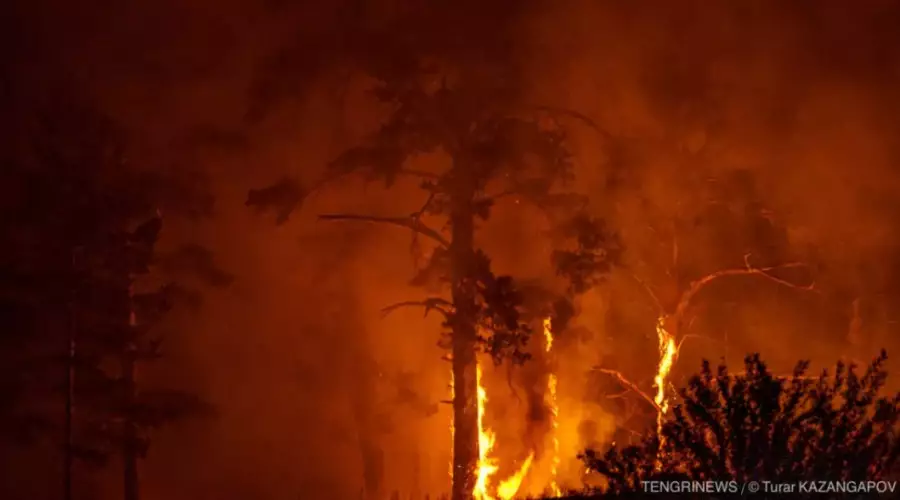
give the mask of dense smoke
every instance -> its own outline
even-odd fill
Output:
[[[357,498],[366,481],[365,463],[383,463],[382,490],[420,495],[445,493],[449,483],[449,367],[437,345],[441,318],[405,308],[384,316],[383,307],[423,297],[423,290],[409,284],[414,268],[409,234],[402,229],[316,220],[318,213],[335,212],[407,215],[423,203],[415,183],[388,188],[351,181],[325,186],[282,226],[245,208],[246,191],[289,175],[313,183],[324,164],[377,125],[383,113],[366,94],[370,86],[352,37],[360,25],[376,26],[418,11],[403,1],[361,2],[164,2],[68,4],[49,0],[16,7],[5,23],[0,90],[26,108],[66,82],[75,82],[129,131],[129,158],[137,166],[208,181],[216,201],[210,217],[172,219],[163,240],[170,247],[198,237],[236,278],[231,288],[207,294],[201,312],[176,316],[178,334],[167,341],[165,360],[145,376],[203,393],[219,408],[214,421],[180,424],[159,432],[143,468],[146,499]],[[623,264],[577,304],[577,316],[559,340],[561,476],[574,485],[582,479],[574,455],[583,447],[628,438],[616,425],[645,425],[654,418],[639,404],[599,396],[624,389],[591,369],[598,366],[621,372],[649,392],[658,359],[655,302],[673,303],[687,283],[722,269],[802,264],[777,275],[793,287],[755,276],[726,278],[699,294],[689,316],[692,328],[673,373],[675,383],[697,368],[701,358],[725,358],[734,366],[749,352],[760,351],[776,370],[788,371],[800,357],[825,366],[840,358],[868,360],[880,347],[894,347],[892,301],[900,297],[898,135],[900,128],[900,4],[891,0],[795,2],[657,1],[528,2],[528,8],[491,14],[521,40],[509,53],[528,64],[521,77],[523,103],[576,111],[594,123],[567,117],[578,170],[574,187],[622,238]],[[490,411],[504,476],[542,440],[548,426],[528,366],[513,373],[503,366],[487,368]],[[554,284],[546,222],[538,212],[512,205],[498,208],[479,241],[501,273]],[[453,8],[452,27],[438,15],[424,16],[418,29],[477,46],[490,32],[478,7],[463,1]],[[26,469],[33,498],[56,498],[56,483]],[[548,478],[533,478],[528,492],[539,493]],[[418,158],[419,165],[434,166],[441,158]]]

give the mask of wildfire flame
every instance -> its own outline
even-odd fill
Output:
[[[553,447],[551,461],[551,482],[550,486],[551,494],[555,496],[560,496],[561,492],[557,482],[558,469],[560,461],[559,452],[558,427],[557,376],[551,372],[548,377],[547,400],[547,404],[550,411],[551,426],[552,432],[551,438]],[[548,317],[543,320],[543,331],[545,339],[545,349],[548,354],[551,353],[553,344],[552,323],[551,318]]]
[[[476,363],[478,458],[476,482],[472,494],[474,500],[512,500],[519,490],[533,463],[535,456],[532,451],[517,471],[494,488],[490,481],[499,469],[499,459],[491,456],[495,446],[496,434],[486,426],[484,420],[488,399],[486,390],[482,382],[483,371],[480,363]],[[678,347],[674,338],[665,327],[665,317],[660,317],[656,326],[658,337],[660,359],[653,385],[657,390],[654,400],[658,408],[657,417],[657,431],[660,436],[664,421],[669,408],[669,401],[665,389],[667,380],[678,354]],[[550,494],[554,497],[561,497],[561,490],[558,483],[558,476],[560,461],[558,432],[559,428],[558,418],[559,414],[557,390],[558,381],[556,373],[548,374],[546,401],[550,414],[552,447]],[[545,343],[545,351],[549,356],[553,351],[554,342],[551,317],[543,319],[543,331]],[[451,401],[455,391],[455,381],[451,371],[450,385]],[[450,425],[451,439],[455,431],[452,419]],[[452,479],[453,463],[451,455],[450,474]]]
[[[488,482],[490,477],[495,474],[498,469],[496,461],[488,456],[492,450],[495,440],[495,436],[493,432],[485,427],[484,422],[485,406],[488,400],[486,391],[482,384],[482,368],[478,364],[476,373],[477,387],[477,414],[479,457],[477,471],[477,479],[473,495],[478,500],[493,500],[488,491]]]
[[[669,407],[669,403],[665,389],[666,380],[670,372],[675,359],[677,355],[677,346],[675,340],[665,327],[665,317],[660,317],[656,326],[660,356],[660,360],[657,373],[654,379],[654,387],[658,390],[654,400],[659,408],[657,416],[657,430],[660,441],[660,447],[662,447],[662,430],[664,419]]]
[[[527,474],[534,458],[534,454],[532,452],[523,463],[519,470],[511,477],[501,483],[497,489],[497,493],[500,500],[511,500],[516,494],[521,486],[522,482]]]
[[[534,453],[530,454],[516,473],[499,484],[496,491],[496,497],[491,493],[490,478],[495,475],[499,469],[499,464],[497,459],[490,456],[495,444],[495,435],[484,423],[485,408],[488,400],[486,390],[482,383],[482,369],[480,363],[476,369],[477,391],[477,416],[479,451],[479,457],[477,471],[477,479],[473,493],[473,497],[477,500],[511,500],[516,494],[529,470],[534,458]]]

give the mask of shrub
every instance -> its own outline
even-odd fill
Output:
[[[679,391],[682,402],[673,408],[673,418],[664,424],[660,434],[649,437],[641,444],[621,449],[614,447],[602,455],[590,449],[581,456],[587,467],[606,477],[608,493],[641,492],[641,481],[653,480],[794,482],[807,480],[854,481],[886,479],[891,476],[900,448],[897,434],[900,415],[900,393],[890,398],[878,397],[887,375],[883,367],[887,356],[883,350],[862,375],[858,375],[854,365],[838,364],[832,376],[826,370],[818,377],[806,376],[809,362],[799,362],[791,377],[774,376],[756,354],[745,358],[746,371],[741,374],[730,374],[724,365],[713,371],[708,362],[704,362],[700,373],[691,378],[687,387]]]

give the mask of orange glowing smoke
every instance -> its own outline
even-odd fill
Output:
[[[561,493],[557,481],[558,469],[560,461],[559,452],[558,427],[557,375],[551,372],[548,378],[547,405],[550,411],[551,426],[552,432],[551,438],[553,444],[551,461],[551,485],[550,483],[551,494],[558,497]],[[551,353],[553,343],[552,324],[551,318],[544,318],[543,325],[543,331],[545,339],[545,349],[548,355]]]
[[[665,391],[666,380],[670,372],[677,355],[677,347],[675,340],[665,327],[665,318],[661,317],[658,321],[656,326],[660,356],[659,366],[654,381],[654,386],[658,390],[654,400],[658,406],[657,425],[657,430],[660,441],[660,447],[662,447],[662,426],[669,406],[669,402]]]

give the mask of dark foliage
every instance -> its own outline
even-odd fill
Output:
[[[380,77],[389,75],[396,80],[415,81],[420,75],[421,58],[477,62],[513,60],[516,44],[510,33],[526,11],[539,3],[528,0],[498,0],[488,3],[475,0],[439,1],[406,0],[399,2],[336,0],[333,18],[314,27],[298,27],[292,40],[263,59],[258,67],[250,91],[250,105],[246,117],[251,123],[263,119],[276,108],[278,103],[305,95],[314,84],[327,81],[332,90],[330,97],[336,101],[343,99],[350,79],[359,72]],[[508,63],[501,71],[510,74]],[[488,83],[495,79],[483,78]]]
[[[444,235],[423,225],[421,218],[425,215],[450,217],[461,206],[475,218],[488,219],[490,207],[502,197],[516,197],[539,205],[558,219],[581,198],[553,191],[554,187],[571,179],[572,166],[563,128],[546,126],[536,117],[524,112],[506,96],[501,98],[493,93],[497,90],[469,86],[464,82],[452,87],[446,85],[434,91],[416,87],[403,78],[386,78],[375,92],[375,97],[396,109],[387,122],[363,143],[344,152],[328,165],[325,177],[316,187],[353,172],[371,180],[380,180],[390,187],[398,177],[418,177],[428,199],[419,210],[406,217],[332,216],[328,218],[388,223],[412,229],[414,249],[423,237],[439,242],[411,282],[439,289],[449,286],[453,257]],[[457,262],[464,260],[467,274],[476,284],[478,311],[464,321],[473,321],[491,335],[481,337],[483,347],[498,361],[505,357],[519,362],[527,357],[522,348],[529,336],[529,327],[522,317],[523,296],[511,277],[492,274],[489,257],[475,247],[465,256],[457,254]],[[556,252],[554,259],[562,275],[572,281],[573,289],[581,293],[607,272],[617,253],[614,239],[601,223],[580,211],[565,217],[565,229],[556,236],[561,240],[575,240],[574,249]],[[309,190],[294,180],[283,179],[269,187],[249,191],[246,204],[259,211],[273,211],[279,224],[286,222],[293,210],[299,207]],[[454,166],[445,172],[419,172],[406,169],[406,159],[417,154],[433,152],[441,147],[454,158]],[[448,301],[442,308],[429,301],[432,309],[443,309],[450,325],[454,313]],[[419,71],[428,74],[437,70],[424,64]],[[491,186],[499,192],[493,196],[486,193]]]
[[[795,482],[805,480],[857,481],[887,479],[893,472],[900,450],[897,433],[900,428],[900,394],[887,398],[877,395],[885,383],[886,373],[882,368],[887,354],[881,353],[861,376],[854,367],[838,364],[833,376],[824,371],[818,378],[804,376],[809,363],[800,362],[791,377],[778,377],[770,373],[757,354],[746,357],[746,374],[731,375],[723,365],[714,371],[708,362],[680,393],[683,402],[672,409],[674,417],[664,425],[661,436],[651,436],[643,444],[622,449],[614,447],[604,454],[588,450],[582,458],[589,468],[605,476],[610,492],[640,492],[642,480],[750,481]]]
[[[291,179],[286,178],[266,188],[249,190],[245,205],[261,212],[269,210],[276,212],[276,223],[280,225],[286,222],[295,209],[300,208],[307,192],[296,182]]]
[[[187,244],[169,252],[157,252],[155,259],[155,266],[166,274],[194,276],[204,285],[217,288],[223,288],[229,286],[234,280],[234,276],[221,268],[217,262],[212,251],[198,244]],[[173,290],[173,292],[181,292],[182,296],[186,296],[185,290]]]
[[[92,246],[85,262],[77,269],[79,276],[75,297],[71,302],[76,346],[75,396],[78,401],[76,451],[80,458],[102,464],[109,455],[131,450],[139,457],[144,457],[149,446],[149,432],[169,422],[191,416],[211,415],[212,407],[196,395],[176,390],[141,390],[135,379],[135,370],[140,363],[152,361],[161,357],[162,338],[155,328],[175,304],[184,289],[173,282],[145,292],[134,293],[133,289],[141,278],[150,275],[154,262],[156,243],[162,229],[162,219],[157,215],[138,225],[133,231],[121,233],[110,227],[103,245]]]
[[[614,266],[621,262],[622,246],[617,234],[608,229],[603,219],[592,216],[581,209],[559,221],[554,228],[554,238],[561,243],[560,248],[554,250],[551,256],[557,275],[565,279],[568,285],[564,293],[553,295],[547,306],[552,317],[552,327],[554,331],[561,332],[566,330],[571,319],[575,317],[576,311],[574,303],[576,298],[604,281]]]
[[[439,290],[449,285],[453,260],[446,236],[423,225],[422,216],[442,216],[450,220],[454,209],[461,206],[476,219],[488,220],[491,207],[505,197],[527,201],[543,209],[557,226],[552,237],[564,248],[553,253],[553,262],[560,276],[570,281],[568,291],[541,306],[557,311],[560,327],[571,317],[573,298],[602,280],[621,255],[618,240],[603,222],[584,212],[584,198],[561,190],[572,178],[572,163],[563,126],[542,123],[540,111],[523,108],[510,99],[513,92],[497,95],[498,89],[463,82],[430,90],[413,86],[404,78],[384,77],[374,96],[397,111],[361,145],[348,149],[332,162],[314,189],[353,172],[371,181],[380,180],[389,188],[400,177],[418,178],[427,199],[417,211],[405,217],[331,216],[327,218],[387,223],[413,230],[412,246],[417,257],[422,237],[439,243],[413,277],[412,283]],[[458,255],[457,260],[465,259],[467,271],[477,284],[479,311],[474,319],[491,336],[482,338],[485,349],[498,360],[504,357],[519,361],[527,357],[522,349],[530,331],[523,310],[523,291],[509,276],[495,276],[490,269],[490,258],[475,247],[466,257]],[[310,189],[287,177],[266,188],[250,190],[245,204],[259,211],[274,211],[278,225],[287,221],[293,211],[300,206]],[[407,169],[405,160],[414,155],[439,150],[448,151],[455,163],[445,172],[424,172]],[[423,63],[418,71],[436,80],[442,77],[438,69]],[[446,316],[453,314],[452,308],[444,310]]]
[[[553,260],[556,266],[558,274],[567,278],[570,284],[569,292],[577,294],[583,293],[599,283],[609,272],[614,263],[619,260],[621,253],[621,248],[615,234],[610,232],[605,226],[604,221],[591,216],[585,213],[579,213],[570,219],[561,224],[558,230],[563,238],[575,241],[576,247],[572,250],[556,250],[553,254]]]
[[[0,244],[0,315],[3,321],[0,340],[0,426],[3,443],[38,448],[48,443],[57,449],[70,438],[73,458],[102,466],[114,454],[143,455],[147,448],[149,432],[175,419],[190,415],[208,415],[212,409],[196,395],[141,387],[134,379],[134,366],[162,356],[162,330],[157,327],[168,311],[189,299],[195,303],[200,291],[187,285],[193,276],[200,286],[225,286],[232,278],[219,268],[210,252],[195,245],[164,255],[155,246],[163,229],[160,209],[170,209],[171,217],[203,215],[210,201],[192,178],[183,183],[131,165],[126,154],[127,134],[93,103],[68,92],[40,106],[19,108],[16,148],[4,148],[0,176]],[[64,430],[62,404],[68,392],[74,399],[71,433]],[[68,389],[65,379],[70,367],[74,382]],[[142,283],[149,276],[163,286]],[[179,282],[164,283],[177,276]]]

